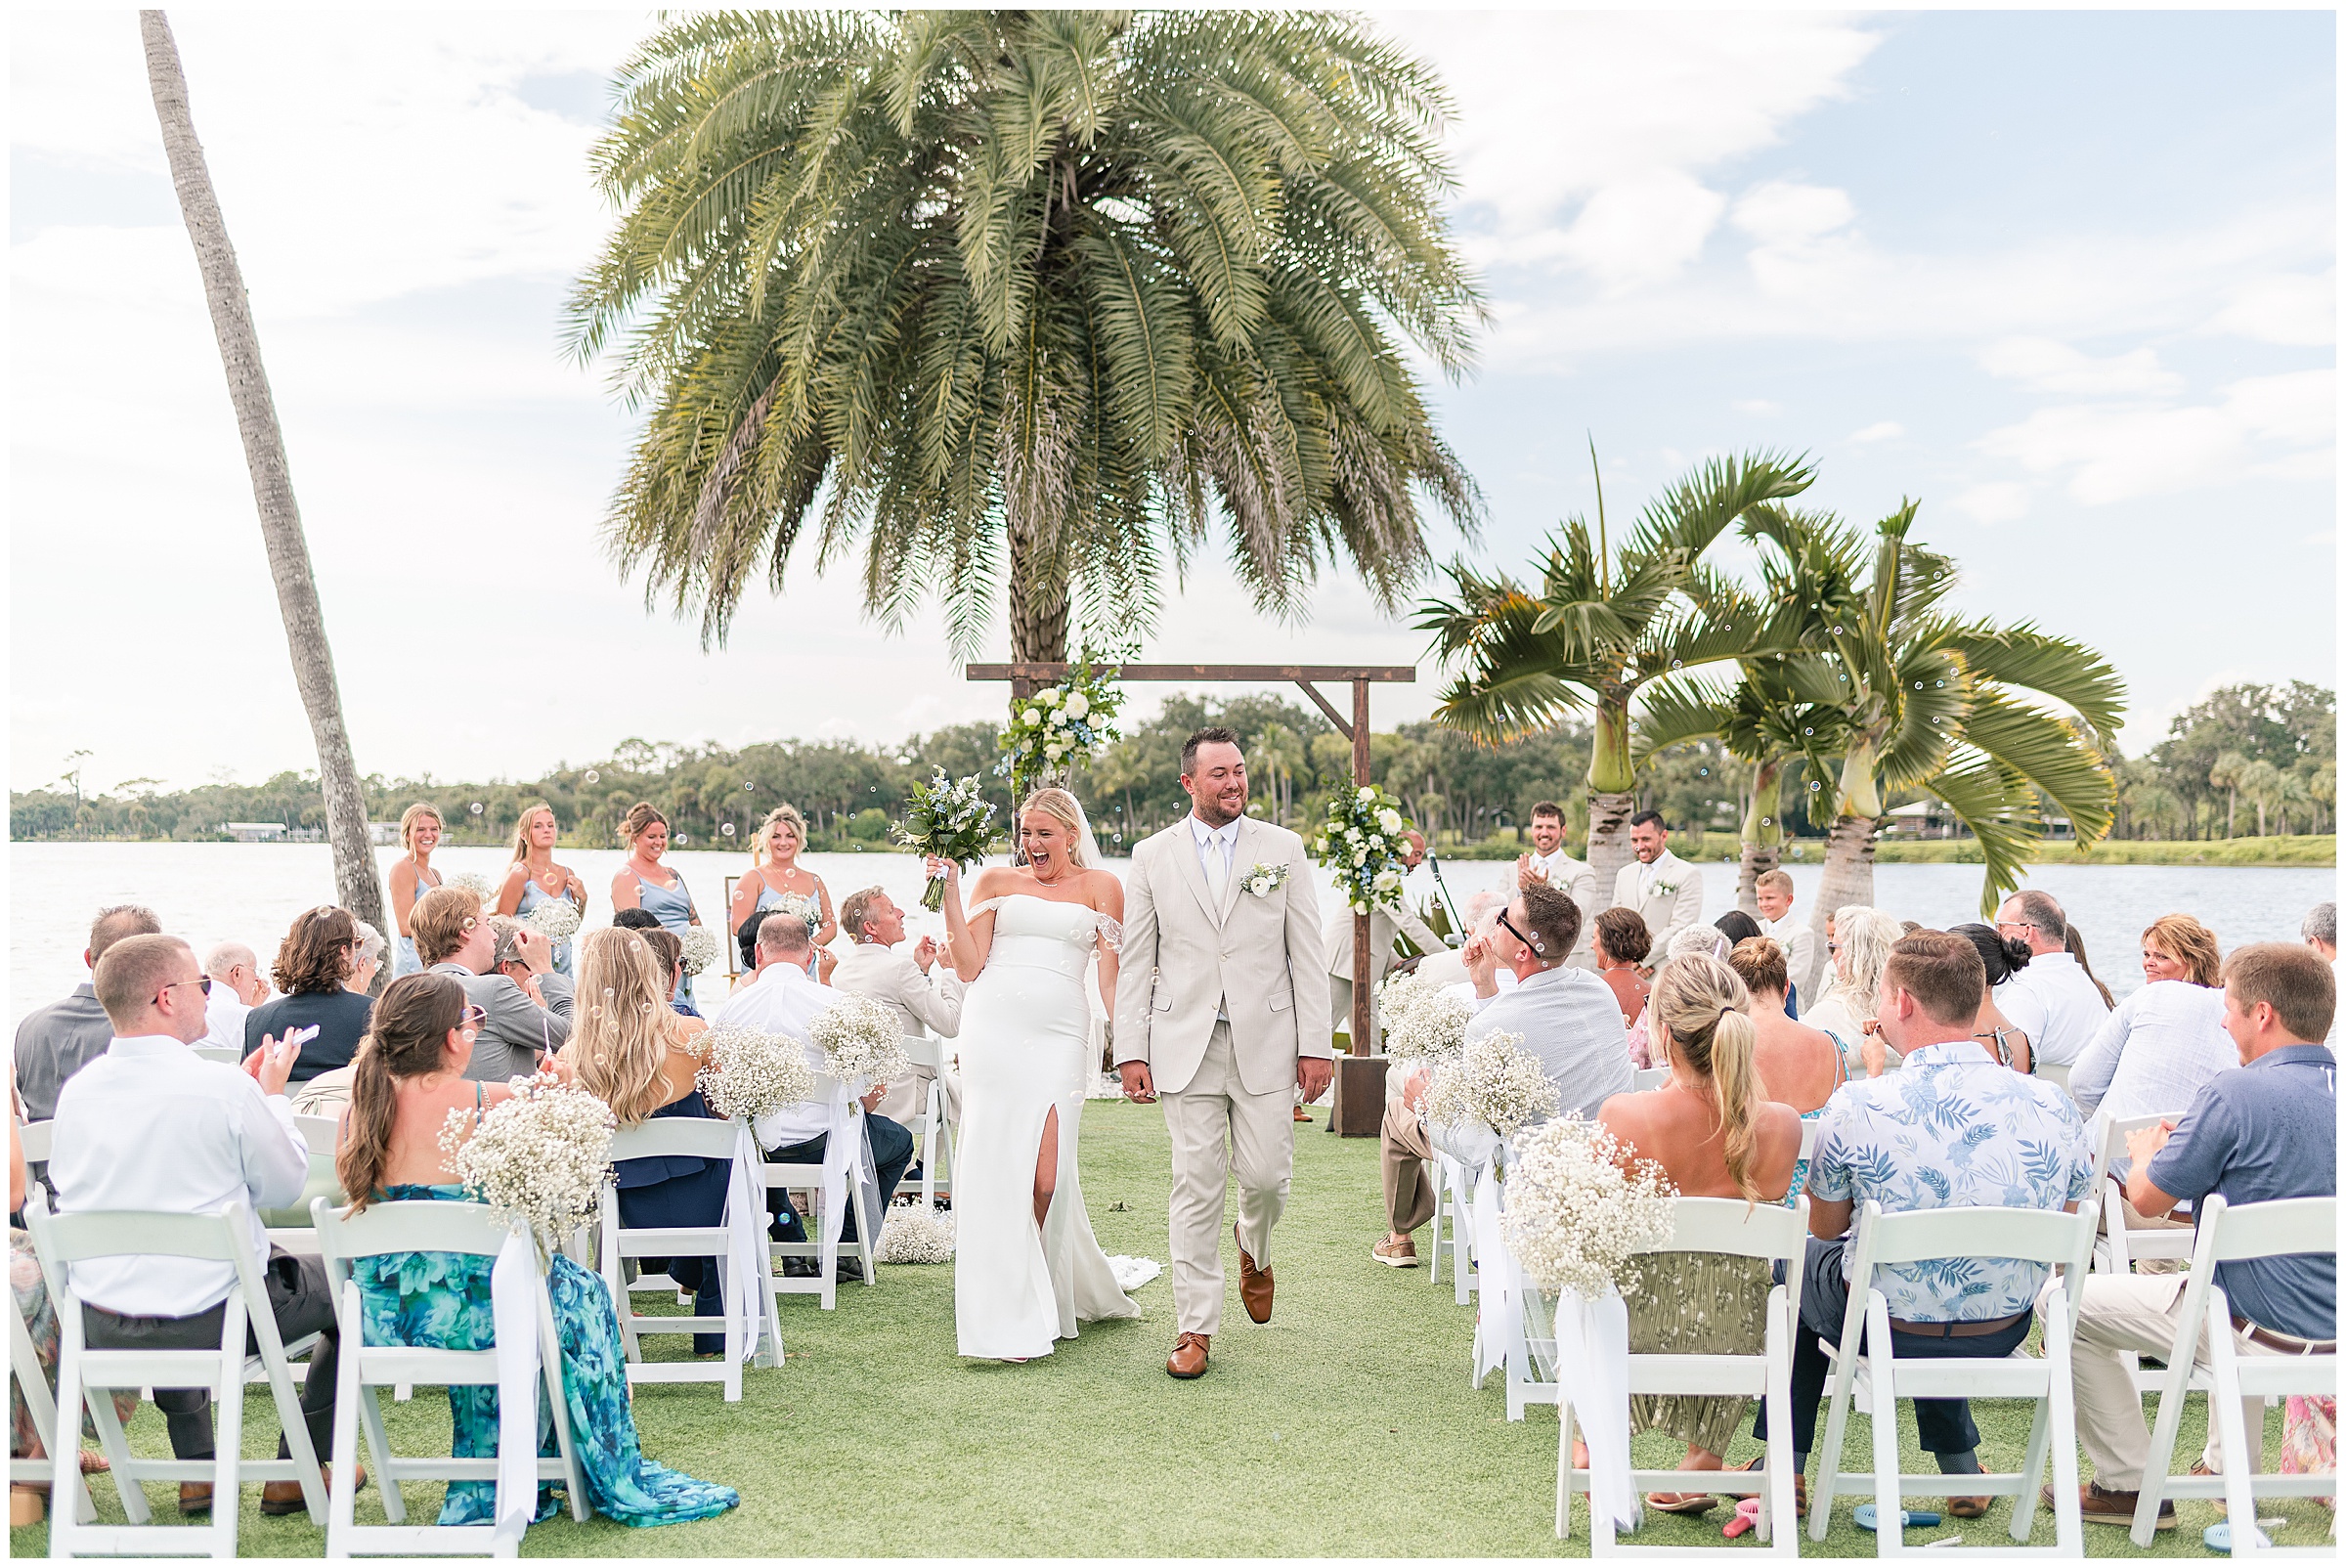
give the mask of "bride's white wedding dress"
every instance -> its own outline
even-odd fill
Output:
[[[970,917],[993,910],[996,919],[985,966],[965,995],[958,1043],[962,1089],[961,1132],[953,1175],[957,1339],[960,1355],[980,1358],[1030,1358],[1051,1354],[1057,1339],[1076,1336],[1078,1322],[1138,1316],[1139,1307],[1122,1290],[1088,1223],[1078,1177],[1079,1121],[1087,1086],[1099,1071],[1090,1055],[1090,1009],[1084,993],[1087,964],[1104,925],[1112,945],[1115,923],[1085,905],[1018,893],[976,905]],[[1046,1118],[1055,1108],[1058,1115],[1058,1176],[1046,1223],[1038,1229],[1033,1218],[1034,1174]]]

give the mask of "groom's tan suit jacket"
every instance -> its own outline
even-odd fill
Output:
[[[1179,1094],[1190,1084],[1204,1057],[1219,1013],[1228,1015],[1237,1072],[1248,1093],[1266,1094],[1294,1084],[1298,1056],[1331,1057],[1328,1004],[1316,889],[1301,838],[1291,830],[1241,817],[1225,893],[1215,907],[1187,816],[1135,848],[1127,880],[1114,1029],[1116,1061],[1146,1063],[1157,1092]],[[1265,895],[1247,892],[1242,883],[1258,863],[1284,866],[1285,880]]]

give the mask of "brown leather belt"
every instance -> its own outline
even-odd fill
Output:
[[[2235,1314],[2232,1318],[2234,1328],[2251,1341],[2281,1354],[2299,1356],[2335,1354],[2336,1340],[2310,1340],[2280,1333],[2257,1325],[2243,1316]]]
[[[1991,1333],[2014,1326],[2023,1321],[2029,1314],[2023,1312],[1992,1320],[1950,1322],[1913,1322],[1893,1319],[1890,1320],[1890,1327],[1894,1333],[1923,1337],[1973,1337]]]

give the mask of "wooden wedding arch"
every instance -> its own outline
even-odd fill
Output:
[[[1415,667],[1125,663],[1113,667],[1117,680],[1133,683],[1289,683],[1298,685],[1351,745],[1355,787],[1369,783],[1369,688],[1375,683],[1414,683]],[[1337,1062],[1331,1130],[1342,1136],[1376,1137],[1383,1111],[1383,1060],[1371,1058],[1370,921],[1368,915],[1354,914],[1352,1009],[1349,1024],[1350,1056]],[[967,665],[966,677],[973,682],[1009,681],[1018,698],[1064,678],[1070,667],[1065,661]],[[1352,697],[1349,719],[1319,690],[1319,682],[1349,683]]]

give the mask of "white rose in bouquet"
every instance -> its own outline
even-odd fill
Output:
[[[1066,698],[1065,711],[1069,718],[1079,720],[1085,718],[1090,710],[1090,699],[1083,693],[1079,691]]]
[[[1040,709],[1030,707],[1024,711],[1021,717],[1023,724],[1029,727],[1038,727],[1042,722]]]

